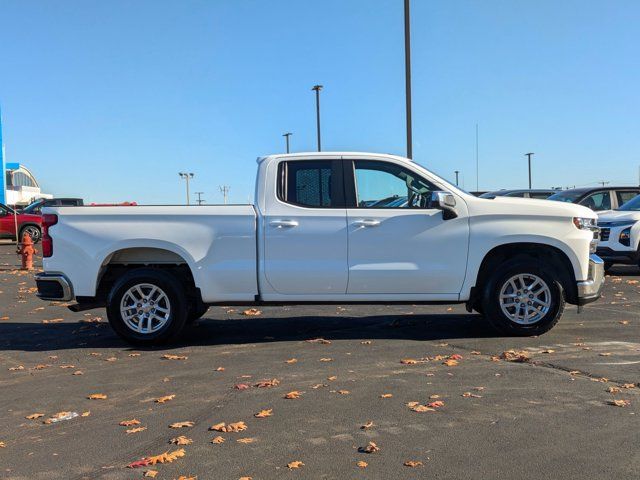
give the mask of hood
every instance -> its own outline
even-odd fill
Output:
[[[610,210],[606,210],[608,211],[599,212],[598,220],[599,224],[610,222],[614,222],[627,221],[631,222],[640,221],[640,211],[630,211]]]
[[[525,215],[545,215],[569,217],[598,218],[597,213],[588,208],[580,205],[569,203],[548,200],[505,197],[497,197],[493,199],[486,199],[474,197],[474,201],[469,203],[475,214],[502,214]]]

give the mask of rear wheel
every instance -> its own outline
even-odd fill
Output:
[[[488,320],[501,333],[514,336],[533,336],[543,334],[552,328],[559,320],[563,312],[565,303],[562,287],[551,269],[542,269],[541,265],[537,260],[524,258],[505,262],[496,269],[485,286],[482,307]]]
[[[172,275],[164,271],[147,268],[140,268],[129,272],[122,276],[113,286],[109,294],[107,302],[107,314],[110,324],[117,334],[130,343],[141,345],[152,345],[165,343],[177,337],[184,327],[187,317],[188,307],[184,291],[179,281]]]

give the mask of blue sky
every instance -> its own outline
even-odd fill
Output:
[[[315,150],[315,109],[312,85],[322,83],[323,149],[405,153],[403,24],[402,0],[230,0],[42,1],[0,0],[0,93],[7,160],[22,162],[33,170],[47,192],[95,201],[136,201],[144,203],[182,203],[185,185],[176,172],[184,170],[197,174],[191,186],[210,203],[221,202],[218,185],[231,185],[230,200],[245,203],[253,194],[256,156],[284,151],[283,132],[292,131],[292,151]],[[451,179],[458,169],[466,189],[475,189],[475,123],[480,131],[480,188],[525,187],[527,180],[525,152],[534,151],[533,187],[584,185],[602,180],[628,184],[637,183],[640,160],[640,63],[638,59],[640,3],[634,0],[591,1],[579,0],[412,0],[413,58],[414,160]]]

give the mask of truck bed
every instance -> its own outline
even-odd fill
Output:
[[[257,293],[256,212],[252,205],[195,206],[52,207],[44,209],[43,213],[58,214],[58,222],[48,230],[53,242],[53,256],[43,259],[46,272],[63,272],[72,283],[75,296],[94,296],[101,272],[108,266],[120,264],[132,264],[163,263],[188,265],[205,302],[222,302],[230,299],[252,301]]]

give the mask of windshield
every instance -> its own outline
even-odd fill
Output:
[[[40,213],[42,202],[40,201],[35,201],[23,209],[22,210],[23,213],[31,214],[36,213]]]
[[[623,211],[640,211],[640,194],[632,199],[625,203],[620,207],[616,210]]]
[[[552,195],[547,200],[563,201],[561,202],[574,203],[582,194],[582,192],[569,191],[560,192]]]

